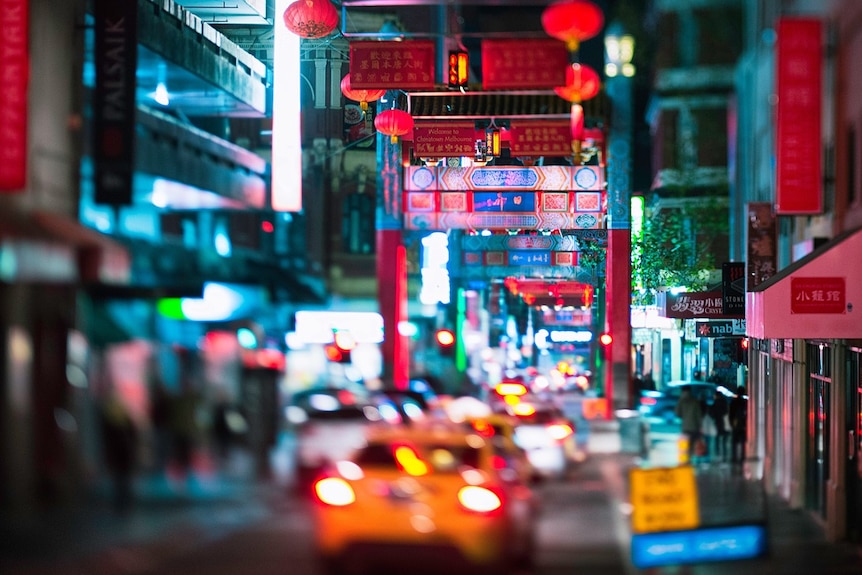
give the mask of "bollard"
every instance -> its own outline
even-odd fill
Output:
[[[681,434],[677,442],[678,448],[678,461],[680,465],[689,463],[689,438],[687,434]]]

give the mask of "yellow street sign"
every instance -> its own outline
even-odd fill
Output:
[[[633,507],[632,514],[632,529],[634,533],[648,533],[699,528],[699,511],[697,489],[694,470],[690,465],[667,468],[651,468],[647,469],[633,468],[630,472],[630,500]]]

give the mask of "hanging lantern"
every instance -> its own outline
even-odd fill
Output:
[[[580,155],[581,142],[584,138],[584,113],[581,102],[592,98],[599,93],[601,85],[598,74],[591,68],[583,64],[573,63],[567,69],[567,86],[555,87],[555,93],[562,98],[572,102],[571,113],[571,131],[573,155]]]
[[[413,130],[414,124],[413,117],[405,111],[396,109],[381,111],[374,119],[375,128],[381,133],[390,136],[392,144],[397,143],[398,137],[408,134]]]
[[[590,99],[598,95],[601,85],[599,77],[597,72],[588,66],[576,63],[568,66],[566,73],[566,85],[553,88],[555,93],[562,98],[570,102],[577,103]]]
[[[335,8],[329,0],[296,0],[289,5],[283,14],[283,20],[286,27],[293,33],[303,38],[312,39],[326,37],[338,26],[338,14]]]
[[[542,13],[542,25],[546,33],[550,36],[565,42],[570,53],[577,52],[580,42],[596,36],[601,30],[604,23],[604,17],[600,7],[586,0],[563,0],[549,5]]]
[[[359,102],[363,112],[367,111],[369,102],[373,102],[378,100],[385,94],[386,90],[381,89],[377,90],[357,89],[352,89],[350,82],[350,75],[348,74],[343,77],[340,85],[342,94],[348,99]]]

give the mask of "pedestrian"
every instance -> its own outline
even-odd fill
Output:
[[[696,447],[698,443],[703,441],[702,430],[703,409],[701,403],[693,394],[690,385],[682,386],[680,397],[675,408],[675,413],[681,420],[681,429],[682,433],[688,436],[688,455],[689,461],[693,461],[697,454]]]
[[[745,446],[747,438],[747,423],[748,397],[746,394],[746,389],[744,385],[737,386],[736,396],[730,401],[729,408],[729,418],[731,426],[731,462],[735,464],[740,465],[745,461]]]
[[[710,452],[712,457],[721,462],[729,460],[729,446],[728,442],[730,434],[730,427],[728,415],[728,403],[726,397],[717,389],[714,393],[713,401],[708,408],[707,413],[714,422],[716,432],[710,447]]]
[[[99,411],[104,460],[111,476],[114,508],[117,513],[126,514],[131,508],[133,500],[133,476],[137,461],[137,452],[138,430],[130,412],[115,388],[111,388],[107,393],[100,405]]]

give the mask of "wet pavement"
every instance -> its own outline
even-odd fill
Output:
[[[240,456],[224,469],[208,469],[183,480],[160,474],[139,477],[135,484],[136,506],[126,515],[117,514],[111,506],[106,485],[97,487],[81,505],[21,520],[9,517],[0,518],[0,572],[33,575],[85,572],[57,567],[82,564],[82,558],[91,558],[86,564],[116,565],[136,561],[135,547],[156,547],[159,556],[182,553],[186,547],[222,537],[226,533],[268,518],[291,487],[291,464],[284,456],[290,446],[281,445],[271,463],[271,474],[262,479],[252,461]],[[829,542],[817,520],[807,511],[791,509],[784,501],[763,492],[760,482],[746,479],[740,471],[727,464],[702,464],[694,467],[701,527],[747,524],[763,525],[766,539],[763,556],[750,559],[668,565],[640,568],[630,562],[626,570],[631,573],[711,575],[816,574],[862,574],[862,547],[846,542]],[[631,539],[630,471],[674,466],[676,453],[673,443],[654,444],[647,452],[630,453],[614,422],[591,422],[587,445],[590,454],[599,462],[617,512],[617,540],[625,547]]]

